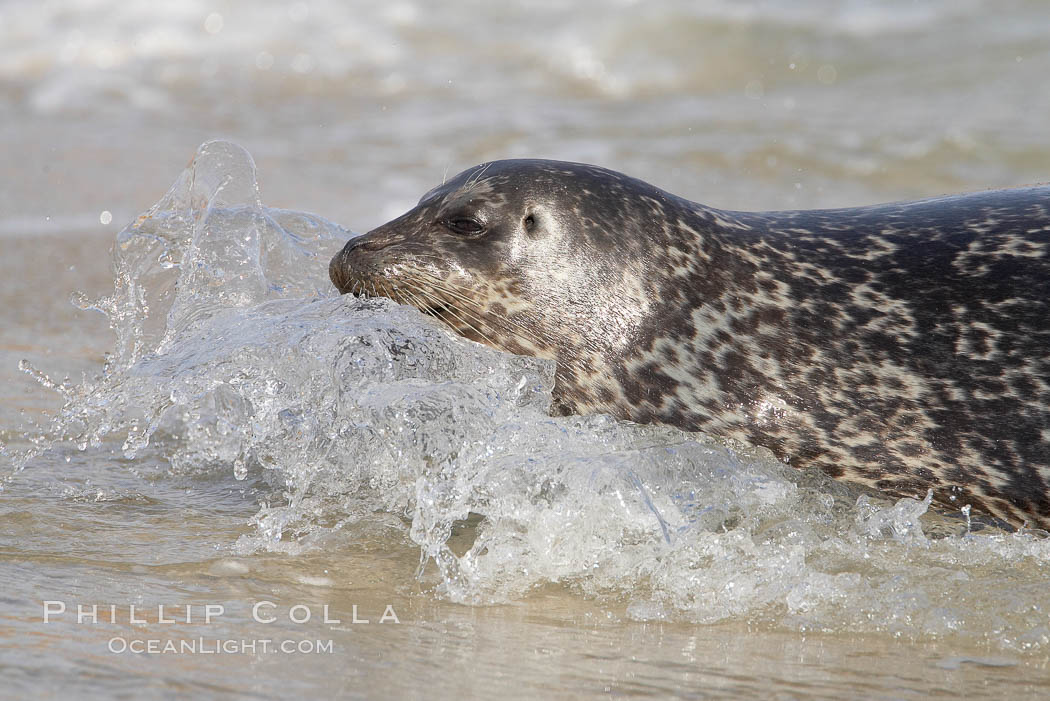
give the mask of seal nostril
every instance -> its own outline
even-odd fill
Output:
[[[375,236],[371,234],[366,234],[350,240],[344,249],[347,254],[358,250],[367,251],[373,251],[380,250],[389,246],[394,242],[392,240]]]

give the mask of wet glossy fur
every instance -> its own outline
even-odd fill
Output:
[[[561,412],[606,412],[640,422],[661,422],[765,445],[794,466],[814,465],[829,474],[900,495],[922,497],[931,486],[938,502],[956,509],[967,504],[1016,524],[1050,526],[1050,187],[1041,186],[848,209],[754,213],[717,210],[680,198],[616,172],[581,164],[528,160],[495,162],[468,170],[426,195],[414,210],[349,243],[331,262],[331,277],[341,291],[393,297],[437,316],[463,335],[508,351],[556,359],[556,405]]]

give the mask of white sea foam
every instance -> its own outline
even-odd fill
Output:
[[[255,103],[290,77],[299,77],[302,91],[312,90],[309,78],[332,82],[328,87],[340,91],[340,80],[355,92],[381,93],[450,88],[457,94],[464,89],[448,83],[457,54],[438,50],[443,44],[469,48],[480,59],[537,68],[528,74],[534,82],[553,75],[565,87],[583,83],[605,93],[640,95],[662,86],[679,88],[717,75],[716,67],[685,60],[687,47],[714,43],[729,30],[760,25],[786,32],[822,36],[909,35],[979,11],[979,3],[942,0],[935,2],[787,2],[623,2],[630,12],[609,12],[606,2],[532,3],[521,7],[498,4],[397,2],[392,4],[326,1],[277,3],[195,0],[164,4],[143,0],[78,0],[60,3],[10,2],[0,5],[0,78],[28,84],[28,105],[42,114],[70,110],[105,111],[127,107],[159,112],[178,108],[180,100],[195,100],[212,92],[208,85],[217,75],[240,78],[240,89],[256,94]]]
[[[273,201],[298,204],[340,220],[377,224],[401,211],[442,177],[493,157],[550,157],[604,164],[715,207],[764,209],[839,206],[1042,180],[1046,132],[1037,116],[1050,112],[1050,92],[1038,89],[1050,63],[1045,40],[1045,11],[1039,3],[1017,3],[1007,11],[969,0],[819,0],[603,2],[537,3],[293,1],[289,2],[98,0],[0,2],[0,152],[10,154],[0,175],[9,182],[0,194],[0,234],[53,233],[58,221],[92,232],[103,209],[125,221],[131,201],[146,202],[191,144],[223,134],[249,144],[269,165]],[[112,178],[97,178],[98,164],[112,164]]]

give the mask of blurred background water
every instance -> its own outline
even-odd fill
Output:
[[[113,212],[112,232],[163,191],[199,142],[223,136],[246,146],[265,173],[264,196],[272,205],[297,207],[365,231],[404,209],[441,176],[494,157],[533,156],[601,163],[714,206],[761,209],[845,205],[1042,180],[1047,151],[1043,119],[1050,105],[1046,84],[1047,10],[1039,0],[1011,0],[991,6],[977,0],[833,0],[742,2],[531,2],[527,3],[171,2],[76,0],[31,3],[8,0],[0,5],[0,143],[6,152],[2,231],[95,225],[102,210]]]
[[[295,277],[266,267],[240,302],[208,297],[208,280],[179,278],[185,305],[203,297],[235,310],[200,327],[194,314],[169,316],[205,335],[173,340],[151,365],[122,354],[104,317],[69,304],[74,289],[94,299],[139,283],[177,310],[159,250],[179,263],[208,225],[234,236],[243,230],[200,209],[159,249],[118,249],[115,272],[108,252],[120,231],[161,198],[202,142],[222,137],[247,148],[259,169],[259,217],[277,207],[309,212],[360,233],[402,212],[442,178],[489,158],[542,157],[598,163],[712,206],[745,209],[847,206],[1047,180],[1050,145],[1045,125],[1050,109],[1050,8],[1041,1],[887,0],[420,3],[79,0],[31,2],[0,1],[0,424],[5,476],[20,452],[47,445],[55,415],[72,436],[71,410],[100,437],[93,448],[57,443],[4,483],[0,501],[0,657],[9,695],[152,696],[191,693],[244,697],[582,694],[911,698],[940,693],[1045,698],[1050,680],[1050,551],[1039,537],[964,532],[890,505],[865,507],[797,485],[759,457],[711,463],[736,480],[721,498],[743,514],[773,512],[670,544],[654,520],[609,542],[597,524],[630,524],[635,512],[612,515],[580,499],[595,483],[561,478],[570,467],[540,466],[539,503],[495,505],[491,490],[532,489],[479,470],[470,486],[489,496],[427,512],[410,475],[427,475],[426,455],[377,458],[363,468],[335,460],[321,483],[287,455],[315,467],[351,445],[323,437],[339,428],[259,399],[288,396],[260,385],[238,395],[217,367],[237,366],[285,381],[295,372],[277,350],[293,317],[302,319],[303,338],[373,337],[342,319],[371,319],[415,342],[434,333],[396,310],[358,310],[326,297],[324,253],[350,233],[333,224],[296,221],[272,234]],[[484,374],[521,371],[541,388],[543,372],[488,357],[443,378],[482,383],[499,401],[474,407],[450,425],[497,426],[475,440],[485,448],[546,435],[542,456],[569,454],[592,470],[633,470],[646,488],[677,473],[646,451],[687,438],[636,434],[620,427],[554,425],[501,403],[516,384]],[[178,625],[178,636],[334,638],[334,655],[135,656],[107,651],[113,636],[173,637],[155,605],[185,606],[224,603],[229,613],[217,625]],[[385,437],[378,444],[411,452],[394,434],[398,425],[436,442],[443,433],[421,431],[388,387],[353,404]],[[44,599],[119,605],[123,622],[98,626],[40,620]],[[312,623],[259,624],[249,613],[258,600],[312,607]],[[175,407],[149,446],[129,452],[123,442],[142,427],[123,413]],[[319,624],[326,602],[346,624],[355,605],[375,620],[392,603],[403,622],[388,627]],[[234,159],[194,172],[250,190],[251,169]],[[202,395],[213,417],[240,416],[226,433],[182,414],[199,412]],[[57,383],[70,377],[63,396],[18,369],[23,359]],[[490,559],[464,560],[477,537],[491,538]],[[305,381],[299,406],[335,401]],[[153,607],[145,626],[126,621],[130,603]],[[319,367],[344,357],[322,345],[309,347]],[[120,366],[100,384],[79,384],[101,373],[106,352]],[[557,509],[597,508],[582,526]],[[229,337],[272,347],[249,358]],[[690,513],[680,502],[672,509],[656,499],[653,513]],[[451,519],[460,506],[489,520]],[[113,326],[128,333],[138,318],[122,317]],[[481,450],[467,466],[492,468]],[[601,574],[587,575],[588,558],[602,562]],[[612,463],[594,456],[612,444]],[[463,344],[447,357],[473,357]],[[292,308],[254,307],[276,299]],[[119,269],[134,254],[141,268]]]

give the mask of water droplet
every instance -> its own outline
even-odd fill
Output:
[[[223,15],[213,12],[207,16],[204,22],[204,28],[207,33],[214,35],[222,31],[224,23]]]
[[[817,71],[817,77],[819,82],[828,85],[833,84],[837,79],[837,70],[832,64],[824,64],[819,67]]]
[[[304,74],[311,72],[313,70],[315,63],[314,59],[311,55],[304,53],[300,53],[295,56],[292,61],[291,64],[292,69],[297,73]]]
[[[82,310],[86,310],[95,308],[92,300],[83,292],[78,290],[71,293],[70,298],[70,303],[75,307]]]
[[[256,67],[260,70],[268,70],[274,65],[274,57],[269,53],[265,51],[262,51],[257,54],[255,61]]]

